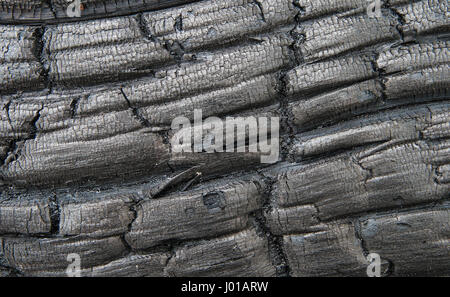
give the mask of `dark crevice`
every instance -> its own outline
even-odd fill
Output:
[[[141,34],[145,39],[150,40],[156,42],[156,41],[152,34],[148,28],[147,24],[144,18],[143,13],[139,13],[136,17]]]
[[[12,140],[8,140],[10,141],[5,141],[7,145],[6,151],[2,151],[2,153],[0,156],[0,166],[8,165],[12,157],[10,157],[14,152],[16,149],[16,141]],[[1,178],[0,179],[0,184],[3,185]]]
[[[153,35],[151,31],[149,30],[146,22],[144,18],[142,13],[138,15],[138,22],[141,33],[145,38],[154,42],[162,45],[169,53],[173,58],[177,64],[186,61],[191,61],[195,60],[195,54],[186,54],[184,46],[181,42],[177,40],[173,40],[161,41],[158,37]],[[183,25],[182,16],[181,14],[176,18],[174,26],[174,30],[179,32],[183,30]]]
[[[176,19],[174,25],[175,32],[176,31],[182,31],[183,29],[183,18],[181,13]]]
[[[386,90],[387,88],[385,82],[386,78],[385,77],[385,70],[379,67],[377,62],[379,58],[380,53],[376,52],[374,52],[373,57],[370,57],[370,61],[372,69],[376,74],[378,76],[375,78],[380,85],[381,87],[381,99],[380,97],[381,102],[378,103],[385,104],[387,101],[387,97]]]
[[[2,275],[2,271],[0,270],[0,277],[21,277],[25,275],[20,271],[17,269],[13,267],[11,267],[5,264],[2,264],[1,258],[0,260],[0,269],[4,270],[6,270],[8,274],[6,275]]]
[[[61,215],[60,212],[60,208],[58,199],[56,195],[53,195],[50,199],[49,204],[49,208],[51,223],[50,234],[54,235],[58,235],[59,234],[60,226],[60,219]]]
[[[291,37],[293,40],[293,42],[289,47],[294,58],[293,64],[294,64],[292,68],[294,68],[301,65],[305,63],[303,54],[300,48],[300,44],[303,43],[306,37],[303,31],[299,25],[296,25],[296,27],[292,29],[289,33]]]
[[[14,129],[12,125],[12,121],[10,115],[10,106],[12,102],[12,100],[10,100],[4,105],[3,109],[6,111],[8,123],[9,123],[12,129]]]
[[[402,28],[406,23],[404,16],[397,11],[396,9],[391,6],[390,0],[386,0],[384,4],[383,5],[384,7],[393,13],[393,15],[397,17],[398,24],[395,27],[402,41],[402,43],[405,42],[405,35]]]
[[[127,103],[129,108],[132,110],[133,114],[137,120],[141,123],[143,127],[151,127],[151,125],[149,121],[141,115],[138,108],[132,106],[132,105],[124,91],[123,88],[120,88],[120,91]]]
[[[120,239],[122,243],[125,248],[125,252],[123,256],[125,256],[129,255],[133,253],[133,249],[130,245],[126,240],[125,238],[126,234],[122,234],[121,236],[120,234]]]
[[[169,250],[169,255],[166,260],[164,265],[165,267],[164,271],[167,267],[172,258],[174,258],[176,255],[176,250],[175,245],[171,244],[173,243],[168,243],[167,246]],[[166,271],[163,272],[167,273]]]
[[[359,242],[364,258],[368,261],[369,261],[368,256],[371,252],[368,248],[365,240],[362,235],[361,226],[361,222],[357,219],[355,219],[352,223],[354,227],[355,232],[355,236]],[[395,270],[394,262],[388,259],[383,258],[381,254],[380,256],[381,260],[381,277],[385,277],[389,276],[393,274]]]
[[[47,89],[49,94],[52,93],[53,86],[53,82],[51,80],[49,76],[49,63],[48,58],[49,54],[47,49],[45,47],[44,35],[45,33],[46,27],[42,26],[36,29],[33,34],[35,39],[34,50],[34,54],[36,58],[41,64],[41,75],[43,78],[44,83]]]
[[[290,160],[290,148],[293,144],[295,139],[295,126],[291,119],[294,118],[289,109],[289,97],[287,94],[287,75],[288,71],[303,63],[303,57],[299,49],[299,45],[304,41],[305,36],[299,26],[300,22],[297,17],[303,12],[302,8],[298,6],[298,2],[294,0],[294,6],[299,10],[295,18],[296,21],[293,29],[288,32],[293,42],[289,45],[290,55],[290,61],[289,65],[280,71],[278,82],[277,91],[279,95],[280,106],[281,122],[280,124],[281,128],[281,156],[282,160]]]
[[[197,171],[200,166],[195,166],[187,169],[181,172],[177,172],[172,168],[171,168],[169,163],[166,163],[171,171],[173,175],[169,177],[164,181],[159,184],[155,188],[151,189],[150,194],[151,198],[154,199],[167,194],[177,188],[178,185],[183,182],[188,181],[188,183],[182,189],[186,190],[200,179],[202,173]]]
[[[54,18],[58,17],[57,16],[57,14],[54,6],[53,5],[52,0],[45,0],[43,1],[46,5],[47,4],[48,7]]]
[[[260,190],[263,197],[262,208],[249,214],[249,217],[252,218],[257,234],[267,239],[268,247],[269,257],[276,270],[276,277],[290,277],[290,269],[288,261],[283,248],[283,237],[281,236],[274,235],[267,224],[266,218],[266,214],[269,213],[272,208],[271,199],[272,188],[276,181],[259,173],[264,182]]]
[[[357,165],[363,172],[366,172],[366,175],[364,181],[364,188],[366,185],[368,180],[372,178],[373,178],[374,174],[373,173],[373,169],[371,168],[365,168],[361,163],[356,157],[353,156],[349,159],[351,159],[353,163]]]
[[[136,209],[139,204],[143,199],[144,198],[134,195],[132,196],[131,196],[133,201],[131,202],[129,206],[129,210],[132,214],[132,218],[127,226],[127,232],[126,232],[120,236],[120,238],[123,244],[126,249],[126,253],[129,254],[133,252],[133,249],[129,243],[126,239],[126,234],[130,233],[132,230],[133,225],[136,220],[138,215],[137,213],[137,209]]]
[[[179,63],[185,60],[185,49],[182,43],[176,40],[169,40],[164,43],[164,47],[177,62]]]
[[[262,21],[265,22],[266,22],[265,14],[264,12],[264,8],[262,4],[259,0],[253,0],[255,4],[256,4],[260,11]]]
[[[390,276],[395,274],[395,265],[393,261],[389,259],[384,258],[384,260],[386,260],[388,264],[388,267],[387,265],[385,272],[384,270],[383,276]]]
[[[202,172],[196,172],[196,174],[192,179],[187,182],[185,186],[181,189],[181,192],[183,192],[187,190],[196,183],[200,181],[201,181]]]
[[[177,276],[173,273],[167,270],[170,261],[176,257],[176,250],[177,248],[182,246],[181,242],[177,240],[168,240],[161,246],[164,246],[168,251],[168,256],[166,260],[165,260],[163,272],[164,276],[169,277],[175,277]]]
[[[72,100],[70,104],[70,116],[72,119],[75,118],[77,113],[79,101],[82,99],[78,97]]]
[[[38,129],[36,125],[36,124],[40,117],[40,113],[43,109],[45,104],[41,103],[41,108],[37,111],[35,115],[29,123],[31,131],[29,137],[24,140],[26,140],[35,139]]]
[[[295,124],[290,120],[294,118],[289,109],[289,105],[288,98],[285,94],[286,86],[286,72],[281,72],[279,80],[279,90],[280,104],[281,124],[280,122],[281,131],[280,135],[281,139],[281,144],[280,142],[281,150],[281,157],[283,161],[290,160],[290,148],[294,144],[295,136]]]
[[[28,140],[35,139],[38,130],[36,126],[36,122],[40,119],[40,113],[44,107],[43,102],[41,107],[36,113],[32,119],[27,123],[30,129],[27,137],[21,137],[13,139],[8,142],[8,149],[3,159],[2,157],[0,166],[5,166],[14,161],[18,159],[21,154],[24,143]]]
[[[316,212],[317,213],[312,215],[312,216],[319,224],[322,223],[323,223],[322,217],[321,216],[321,212],[320,208],[315,204],[317,203],[311,203],[310,206],[311,204],[314,208]]]
[[[169,150],[167,151],[172,152],[172,143],[170,134],[170,130],[164,130],[155,132],[156,133],[163,138],[162,139],[163,144],[167,145],[169,149]]]
[[[353,224],[355,232],[355,237],[359,240],[360,246],[362,250],[364,258],[366,258],[370,253],[367,247],[367,245],[363,237],[362,236],[360,221],[356,219],[356,220],[353,221]]]
[[[444,172],[441,171],[441,167],[440,166],[432,165],[432,171],[434,174],[433,178],[433,182],[437,185],[445,185],[449,183],[450,183],[450,180],[444,176]]]
[[[248,215],[253,218],[257,234],[261,236],[266,238],[268,245],[268,249],[269,257],[275,269],[277,277],[290,277],[290,268],[286,257],[284,253],[283,246],[283,240],[282,236],[276,236],[272,234],[266,225],[266,221],[262,210],[258,210]]]
[[[18,140],[10,140],[8,144],[7,150],[1,160],[1,166],[6,166],[10,163],[16,160],[19,156],[23,142]]]
[[[303,6],[301,4],[299,0],[294,0],[293,2],[294,8],[295,6],[298,11],[297,18],[297,19],[306,12],[306,8]]]

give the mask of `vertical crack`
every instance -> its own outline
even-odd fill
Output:
[[[55,235],[59,234],[60,226],[60,217],[61,219],[60,212],[60,208],[59,201],[56,195],[53,195],[50,199],[49,207],[51,223],[50,234]]]
[[[305,36],[300,26],[299,16],[303,13],[304,9],[298,4],[298,1],[294,1],[293,4],[297,8],[298,12],[295,18],[295,26],[289,32],[292,42],[289,47],[291,61],[286,68],[280,71],[278,81],[277,91],[279,95],[280,110],[281,116],[281,129],[283,133],[281,133],[281,152],[282,160],[286,161],[291,159],[289,149],[292,145],[295,139],[296,130],[295,126],[291,120],[293,117],[289,110],[289,96],[287,91],[288,81],[288,77],[287,75],[288,71],[302,64],[304,60],[298,45],[305,41]]]
[[[52,14],[54,18],[57,18],[57,14],[55,8],[52,3],[52,0],[45,0],[43,1],[46,5],[47,4],[48,7]]]
[[[40,112],[44,109],[44,105],[45,104],[41,103],[41,107],[36,113],[32,119],[28,123],[30,130],[28,136],[10,140],[7,151],[1,159],[1,166],[5,166],[14,161],[18,159],[21,153],[24,143],[28,140],[35,139],[38,131],[36,124],[40,117]]]
[[[352,222],[354,227],[355,232],[355,236],[359,242],[363,253],[364,258],[366,258],[369,254],[369,252],[365,241],[364,240],[363,236],[362,238],[361,226],[360,221],[357,219]]]
[[[136,209],[139,204],[143,199],[144,198],[138,195],[139,196],[132,196],[131,198],[132,200],[129,206],[129,210],[132,214],[132,216],[131,220],[127,226],[127,231],[123,234],[120,237],[121,240],[126,249],[126,253],[129,254],[133,251],[133,249],[129,242],[125,239],[126,235],[132,231],[132,227],[138,216],[137,209]]]
[[[176,255],[176,245],[169,242],[167,245],[169,250],[169,254],[164,264],[164,267],[163,272],[166,276],[173,277],[177,277],[174,274],[167,271],[167,267],[170,262]]]
[[[6,112],[8,122],[10,125],[13,130],[12,121],[10,115],[10,106],[12,102],[12,100],[9,100],[4,106],[3,108]]]
[[[183,61],[185,56],[185,49],[182,43],[176,40],[169,40],[165,42],[164,45],[165,48],[176,61],[179,62]]]
[[[263,22],[267,22],[265,17],[264,8],[261,2],[259,1],[261,0],[254,0],[255,5],[256,4],[260,11],[261,17]]]
[[[151,127],[151,125],[149,121],[141,115],[138,108],[133,106],[132,105],[130,101],[124,91],[123,88],[120,88],[120,91],[122,95],[126,101],[128,105],[128,107],[132,110],[133,114],[137,120],[141,123],[143,127]]]
[[[35,139],[37,134],[38,129],[36,125],[36,124],[39,119],[41,115],[40,112],[43,110],[44,106],[43,101],[41,104],[41,108],[37,111],[35,115],[32,119],[29,124],[31,129],[29,137],[26,139],[25,140]]]
[[[367,182],[368,180],[373,178],[373,170],[370,168],[366,168],[361,164],[360,160],[359,160],[355,157],[351,157],[350,160],[356,165],[360,168],[361,168],[362,171],[366,173],[364,177],[364,181],[363,185],[367,192]]]
[[[40,62],[42,70],[41,71],[41,76],[43,77],[44,83],[48,90],[48,94],[52,92],[53,84],[50,78],[49,73],[49,61],[48,57],[49,55],[48,51],[45,47],[44,37],[46,29],[47,28],[43,26],[39,26],[34,32],[35,43],[34,46],[34,54],[37,60]]]
[[[76,98],[75,98],[71,101],[70,106],[70,116],[72,119],[75,118],[78,108],[79,101],[82,99],[78,97]]]
[[[370,253],[369,248],[368,250],[367,244],[362,235],[361,224],[360,220],[359,219],[355,219],[351,222],[354,227],[355,232],[355,236],[359,242],[363,255],[364,259],[368,260],[367,259],[367,257]],[[395,271],[395,266],[393,261],[382,257],[384,255],[379,255],[381,260],[381,276],[384,277],[392,275]]]
[[[147,26],[147,24],[144,18],[143,13],[139,13],[136,17],[137,23],[138,23],[138,27],[141,33],[141,34],[145,39],[153,41],[156,41],[152,34],[149,30]]]
[[[406,23],[404,16],[397,11],[396,9],[391,6],[390,0],[386,0],[383,6],[387,9],[393,13],[393,15],[397,17],[398,24],[395,27],[400,36],[402,43],[405,42],[405,34],[402,28]]]
[[[380,54],[378,52],[374,52],[372,57],[370,57],[370,61],[372,68],[373,71],[375,72],[376,76],[375,80],[378,82],[381,87],[381,96],[380,100],[381,100],[380,104],[385,104],[387,100],[387,96],[386,91],[387,89],[385,81],[386,81],[385,77],[384,70],[379,67],[377,62]]]
[[[258,234],[265,237],[268,243],[269,256],[276,270],[276,277],[290,277],[290,268],[285,254],[283,248],[283,240],[282,236],[277,236],[273,234],[267,224],[265,213],[270,212],[271,207],[270,198],[271,193],[273,185],[275,181],[259,173],[263,179],[265,185],[262,193],[264,198],[263,204],[262,208],[249,214],[250,217],[253,218],[255,227]]]
[[[175,32],[176,31],[182,31],[183,29],[183,21],[182,14],[180,14],[176,19],[174,25]]]

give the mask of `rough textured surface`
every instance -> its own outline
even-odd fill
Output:
[[[73,21],[77,21],[81,19],[85,19],[127,14],[134,13],[145,10],[155,10],[179,5],[197,1],[195,0],[103,0],[85,0],[81,1],[80,13],[80,17],[71,17],[67,15],[67,8],[73,1],[63,0],[49,0],[45,1],[31,0],[3,0],[0,4],[0,19],[6,23],[35,23],[40,24]]]
[[[381,255],[383,276],[449,275],[450,123],[449,37],[448,1],[428,0],[384,0],[379,18],[369,18],[366,0],[244,0],[82,1],[81,17],[67,17],[67,1],[30,1],[1,0],[0,11],[0,276],[65,276],[69,253],[81,255],[81,276],[365,276],[369,252]],[[259,152],[176,153],[171,146],[171,120],[180,115],[192,120],[194,109],[202,109],[203,117],[280,117],[280,155],[276,164],[261,164]]]

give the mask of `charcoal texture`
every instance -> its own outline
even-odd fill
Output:
[[[366,0],[128,0],[82,0],[80,17],[66,15],[69,2],[60,0],[40,1],[0,0],[0,276],[66,276],[67,256],[76,252],[81,258],[81,276],[365,276],[370,252],[381,255],[384,276],[447,276],[450,269],[450,73],[448,0],[384,1],[378,18],[368,15]],[[172,119],[182,116],[193,122],[195,109],[202,109],[202,117],[280,117],[280,155],[274,164],[261,163],[261,152],[176,152],[172,146]]]

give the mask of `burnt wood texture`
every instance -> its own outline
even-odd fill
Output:
[[[0,5],[0,276],[66,276],[67,254],[76,253],[81,257],[82,276],[366,276],[368,253],[378,253],[382,260],[382,274],[393,276],[447,275],[450,270],[450,73],[448,0],[391,0],[382,2],[380,17],[371,17],[365,12],[370,0],[144,0],[82,0],[81,17],[68,17],[65,10],[71,1],[1,0]],[[248,115],[281,117],[279,161],[274,164],[260,163],[260,153],[174,153],[171,147],[171,122],[177,115],[193,119],[194,109],[202,109],[204,118]]]

